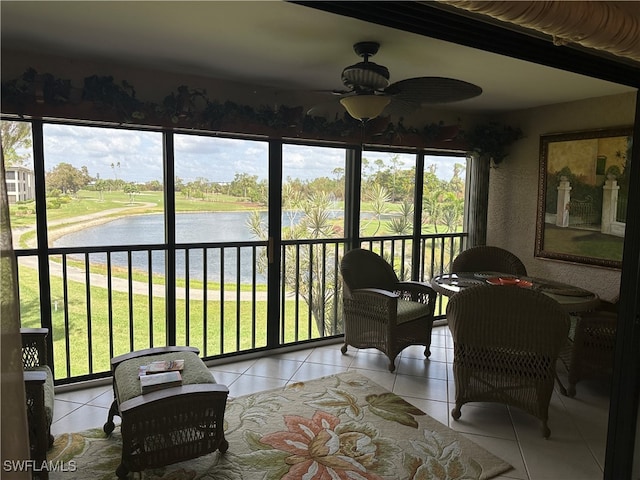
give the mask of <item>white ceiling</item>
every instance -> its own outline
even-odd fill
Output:
[[[340,75],[343,67],[360,61],[351,46],[358,41],[378,41],[382,48],[372,60],[389,68],[392,82],[418,76],[438,76],[455,78],[476,84],[484,89],[480,97],[449,105],[451,109],[463,112],[513,110],[632,91],[632,88],[522,61],[320,11],[304,6],[278,1],[140,1],[67,1],[1,1],[1,49],[24,50],[75,58],[114,62],[179,73],[209,77],[288,90],[304,91],[342,89]]]

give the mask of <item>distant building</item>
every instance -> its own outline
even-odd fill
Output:
[[[5,169],[5,177],[9,204],[13,204],[22,201],[30,200],[34,199],[34,178],[33,171],[27,168],[20,166],[12,166]]]

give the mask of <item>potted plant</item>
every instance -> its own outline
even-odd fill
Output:
[[[605,173],[608,180],[615,180],[620,177],[622,172],[621,171],[620,167],[617,165],[612,165],[607,168]]]
[[[477,153],[481,158],[485,158],[497,165],[502,162],[507,155],[506,148],[514,142],[522,137],[522,133],[520,129],[502,125],[495,122],[489,122],[489,123],[477,125],[474,129],[469,132],[463,132],[462,136],[468,146],[469,150]]]

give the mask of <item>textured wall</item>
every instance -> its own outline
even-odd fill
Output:
[[[531,275],[558,280],[595,291],[604,299],[611,299],[618,294],[620,279],[620,270],[611,269],[538,258],[534,258],[539,168],[539,147],[540,135],[551,133],[568,132],[633,125],[636,96],[632,93],[541,107],[512,113],[499,119],[507,124],[520,127],[526,136],[512,146],[508,157],[497,167],[491,169],[489,201],[487,244],[501,246],[513,252],[521,258]]]

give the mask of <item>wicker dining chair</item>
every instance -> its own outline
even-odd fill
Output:
[[[475,286],[467,289],[451,297],[447,307],[447,318],[454,344],[454,357],[453,366],[455,389],[455,406],[451,413],[455,420],[461,418],[461,406],[470,402],[496,402],[519,408],[542,420],[542,431],[545,438],[549,438],[548,409],[555,382],[558,355],[567,338],[570,322],[569,315],[554,300],[540,292],[514,286]]]
[[[561,393],[572,398],[576,395],[576,384],[582,380],[596,378],[610,380],[613,369],[614,354],[617,325],[617,308],[618,304],[617,299],[614,303],[603,301],[601,305],[597,310],[580,313],[572,316],[572,324],[569,334],[569,339],[560,353],[560,358],[568,373],[568,384],[566,388],[559,381]]]
[[[453,261],[451,269],[451,273],[462,272],[476,272],[487,271],[505,273],[526,276],[527,272],[526,268],[522,261],[513,253],[500,247],[490,246],[475,246],[461,252]]]
[[[377,254],[365,249],[357,248],[346,253],[341,260],[341,273],[343,280],[343,300],[344,344],[341,350],[345,355],[349,345],[356,348],[374,348],[383,352],[389,359],[389,369],[392,373],[395,369],[395,358],[406,347],[412,345],[425,345],[425,356],[429,357],[436,299],[437,293],[425,283],[414,281],[400,281],[390,264]]]

